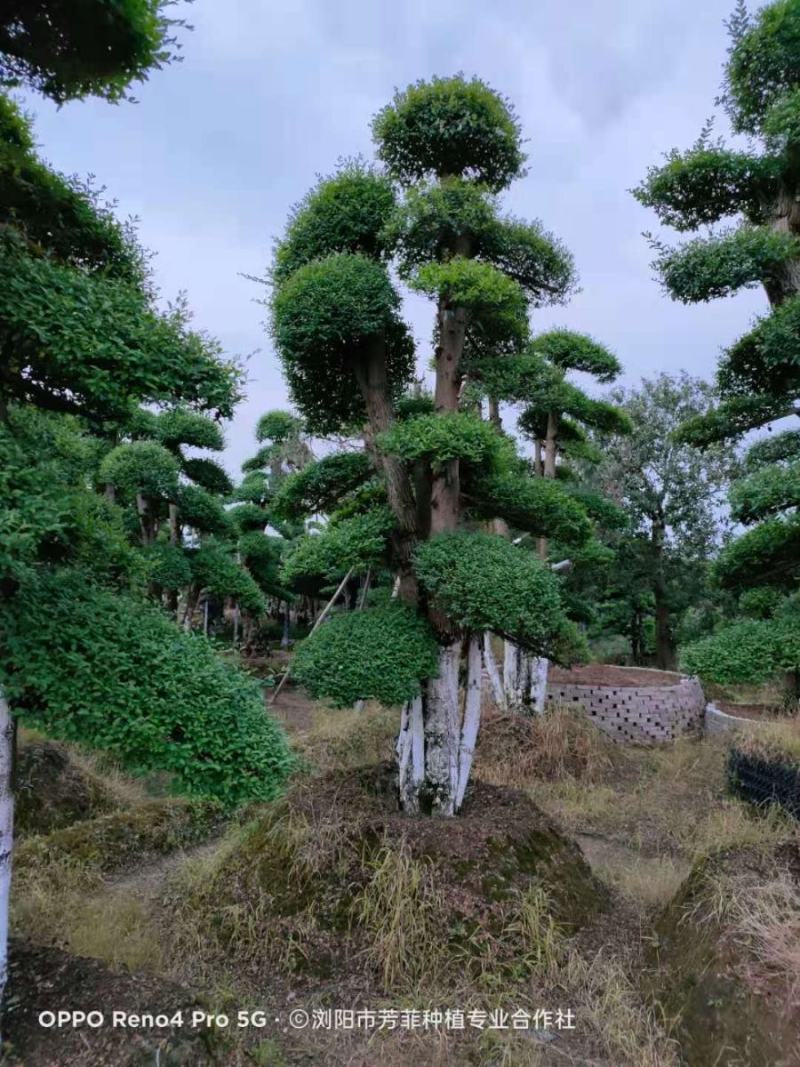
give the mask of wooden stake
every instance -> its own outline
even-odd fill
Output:
[[[309,637],[313,634],[325,618],[343,590],[351,575],[354,568],[352,566],[345,576],[331,599],[316,620],[309,634]],[[283,676],[270,701],[270,704],[274,704],[284,684],[288,678],[291,670],[291,664],[289,664]]]

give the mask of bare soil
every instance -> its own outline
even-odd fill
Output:
[[[315,704],[303,688],[294,684],[289,679],[273,704],[272,699],[273,691],[267,690],[266,700],[268,710],[287,732],[292,733],[308,731],[313,727]]]
[[[1,1062],[16,1067],[60,1067],[67,1064],[83,1067],[131,1067],[145,1063],[182,1064],[203,1067],[217,1062],[204,1031],[165,1026],[152,1029],[130,1029],[110,1026],[108,1017],[114,1009],[131,1013],[174,1014],[181,1010],[188,1023],[193,1009],[207,1008],[192,994],[176,984],[160,978],[114,970],[96,960],[73,956],[55,947],[39,946],[14,940],[11,945],[9,972],[13,994],[5,1006],[4,1026],[6,1041]],[[101,1010],[107,1019],[102,1027],[42,1027],[37,1019],[41,1011]]]
[[[678,673],[645,668],[631,668],[608,664],[585,664],[566,669],[554,666],[549,671],[549,681],[567,684],[618,687],[653,687],[672,686],[678,684],[683,676]]]

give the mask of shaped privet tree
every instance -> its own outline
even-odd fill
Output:
[[[293,397],[312,433],[343,433],[360,424],[377,487],[356,494],[350,508],[313,540],[338,546],[356,562],[383,560],[396,575],[396,596],[361,611],[340,614],[321,627],[297,655],[297,674],[314,692],[346,705],[367,697],[404,704],[398,746],[400,802],[405,811],[453,815],[463,802],[479,723],[482,672],[481,641],[485,630],[510,638],[534,653],[564,657],[570,629],[561,607],[556,576],[541,562],[500,535],[477,532],[473,524],[501,518],[536,535],[555,533],[566,543],[587,540],[592,528],[585,511],[554,482],[531,478],[509,439],[459,404],[465,383],[467,345],[499,358],[528,340],[528,307],[563,300],[574,282],[571,258],[540,226],[502,216],[496,197],[523,169],[519,126],[510,105],[480,81],[458,77],[411,85],[375,118],[373,132],[385,174],[353,162],[317,185],[297,207],[274,259],[272,308],[273,333]],[[391,262],[411,289],[429,296],[434,305],[434,397],[398,401],[414,370],[414,346],[400,315],[400,298],[388,270]]]
[[[237,505],[229,514],[239,533],[237,548],[238,558],[251,574],[265,596],[285,603],[282,647],[288,647],[290,627],[290,605],[295,595],[279,578],[280,561],[295,537],[303,532],[303,527],[289,522],[274,513],[272,502],[288,475],[304,468],[314,457],[304,435],[303,421],[290,412],[278,409],[262,414],[256,425],[256,438],[260,446],[256,453],[242,463],[243,479],[232,495]],[[256,619],[252,613],[245,611],[244,642],[246,646],[251,643]]]
[[[771,311],[721,355],[716,377],[721,402],[709,412],[688,421],[680,432],[682,440],[704,448],[800,412],[800,172],[797,167],[800,139],[800,2],[786,0],[766,6],[753,19],[741,3],[730,24],[731,40],[722,97],[734,131],[749,136],[749,151],[729,150],[706,129],[688,153],[671,152],[664,166],[652,169],[636,194],[642,203],[654,208],[662,222],[684,232],[733,218],[736,224],[670,249],[659,245],[656,266],[671,297],[689,303],[727,296],[744,287],[763,286]],[[720,581],[736,589],[791,582],[800,554],[800,527],[794,513],[800,498],[795,491],[793,435],[781,435],[765,450],[757,448],[748,464],[752,472],[732,494],[733,517],[756,527],[730,544],[715,568]]]
[[[630,431],[630,421],[613,403],[593,398],[567,377],[572,372],[582,372],[601,384],[613,381],[622,370],[617,359],[603,346],[588,336],[559,328],[537,336],[518,354],[507,352],[500,357],[468,353],[468,364],[471,386],[489,398],[489,417],[498,428],[501,424],[500,402],[523,407],[518,419],[518,429],[535,445],[531,469],[533,476],[551,479],[560,478],[567,492],[578,492],[570,483],[571,470],[564,460],[595,457],[596,450],[588,440],[588,431],[600,429],[609,434],[624,434]],[[495,684],[496,701],[509,710],[541,712],[544,707],[548,673],[548,657],[530,655],[509,640],[505,641],[502,686]],[[538,538],[537,555],[559,571],[572,565],[569,559],[550,560],[549,538],[545,534]],[[490,643],[486,642],[485,655],[491,678],[496,674]],[[592,505],[592,501],[582,492],[582,503]],[[509,532],[501,526],[498,532]]]
[[[90,191],[52,171],[37,157],[29,125],[7,96],[0,95],[0,416],[8,422],[11,405],[77,413],[97,424],[130,411],[131,401],[182,401],[229,415],[238,393],[239,370],[219,358],[219,346],[189,329],[185,309],[179,306],[166,315],[156,308],[139,248]],[[124,96],[129,85],[170,58],[170,29],[161,0],[127,0],[111,6],[101,1],[58,3],[42,0],[5,4],[0,15],[0,85],[33,87],[59,102],[92,95],[115,100]],[[17,491],[14,505],[4,517],[0,609],[13,600],[28,569],[40,564],[70,524],[53,521],[58,508],[20,508]],[[13,821],[11,778],[13,727],[6,700],[0,688],[0,997],[6,982],[6,937]]]

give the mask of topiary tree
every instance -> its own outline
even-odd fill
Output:
[[[178,403],[228,416],[239,395],[240,369],[222,358],[218,343],[191,328],[187,308],[180,301],[165,313],[157,307],[144,256],[128,228],[119,224],[90,187],[63,178],[45,165],[34,150],[30,126],[7,96],[0,95],[0,438],[0,450],[12,465],[2,473],[8,489],[0,515],[0,611],[4,627],[12,615],[31,642],[45,631],[24,622],[28,584],[59,564],[91,566],[97,580],[108,585],[135,581],[136,562],[125,543],[122,518],[116,504],[88,490],[87,469],[96,466],[99,450],[87,459],[77,478],[78,455],[96,446],[66,429],[72,425],[63,417],[46,437],[60,448],[31,447],[11,429],[43,409],[76,414],[108,434],[111,421],[125,420],[136,403]],[[90,95],[119,100],[130,84],[170,58],[170,26],[161,0],[65,0],[26,0],[3,5],[0,15],[0,81],[7,86],[28,85],[58,101]],[[14,725],[6,696],[0,684],[0,1000],[6,980],[6,936],[13,830],[12,778]],[[14,697],[23,686],[30,658],[26,651],[14,664],[13,679],[7,675],[10,646],[3,642],[2,676]],[[93,660],[85,695],[101,706],[108,663]],[[161,631],[161,662],[190,655],[171,629]],[[235,736],[236,686],[216,686],[218,700],[228,703],[227,722]],[[38,682],[44,682],[55,651],[44,641]],[[67,649],[60,664],[73,672],[76,657]]]
[[[174,31],[183,21],[166,17],[167,0],[123,0],[110,4],[102,0],[8,0],[0,15],[0,85],[11,87],[26,86],[38,91],[59,103],[92,95],[113,101],[124,98],[132,81],[144,81],[152,69],[157,69],[174,58]]]
[[[616,405],[592,397],[567,377],[572,372],[581,372],[602,383],[613,381],[622,370],[616,358],[609,350],[588,336],[558,328],[533,338],[517,355],[511,348],[501,359],[486,353],[481,346],[467,354],[471,390],[477,395],[487,397],[489,420],[501,428],[501,402],[523,406],[516,423],[523,436],[533,441],[534,453],[531,471],[536,478],[559,479],[564,487],[573,477],[568,461],[597,459],[597,449],[586,437],[591,430],[602,430],[611,435],[630,432],[629,418]],[[496,698],[506,709],[542,711],[544,707],[548,673],[548,657],[532,657],[512,641],[505,641],[502,684],[496,686]],[[542,535],[537,540],[538,555],[545,562],[549,558],[549,537]],[[486,642],[485,654],[492,677],[498,670],[491,662],[491,644]],[[509,534],[506,522],[495,523],[497,533]],[[573,561],[552,561],[563,568],[572,566]],[[581,503],[589,503],[584,491]],[[589,558],[584,551],[581,557],[585,563]]]
[[[523,158],[518,123],[510,104],[479,80],[455,76],[411,85],[377,116],[372,128],[384,173],[355,162],[317,185],[297,207],[276,252],[271,303],[273,337],[295,402],[312,432],[350,434],[360,426],[371,477],[363,460],[341,457],[287,482],[281,501],[300,510],[335,505],[332,522],[302,550],[314,554],[314,567],[387,567],[394,575],[398,611],[367,605],[352,622],[343,617],[319,628],[298,655],[298,667],[313,692],[347,705],[367,697],[404,702],[398,744],[398,789],[403,810],[452,816],[463,802],[478,728],[482,671],[481,638],[488,629],[517,641],[533,652],[565,659],[571,635],[560,601],[557,578],[543,563],[498,535],[477,532],[474,524],[508,517],[537,536],[559,531],[565,543],[584,543],[592,532],[588,515],[557,483],[532,478],[508,438],[464,408],[469,350],[500,358],[528,341],[528,308],[563,300],[575,283],[571,257],[539,226],[504,216],[495,195],[521,173]],[[402,319],[400,298],[388,269],[392,264],[410,288],[434,302],[434,392],[432,397],[404,396],[414,368],[414,346]],[[383,649],[386,639],[416,651],[396,657]],[[459,696],[460,664],[466,659],[466,695]]]
[[[674,248],[658,244],[656,264],[668,294],[684,302],[706,301],[761,284],[769,303],[769,313],[723,353],[716,372],[721,403],[685,423],[680,438],[705,449],[717,442],[737,440],[746,432],[798,413],[800,333],[800,187],[795,160],[800,142],[800,66],[796,53],[800,30],[800,4],[795,0],[778,0],[750,16],[741,2],[730,24],[731,42],[721,98],[734,131],[750,138],[748,151],[730,150],[706,128],[697,143],[686,153],[670,152],[665,165],[652,169],[636,193],[641,202],[654,208],[662,222],[684,232],[731,219],[735,224]],[[725,548],[715,567],[721,585],[735,591],[766,585],[781,585],[789,591],[800,570],[794,510],[800,499],[793,490],[793,432],[753,449],[745,464],[747,475],[731,492],[732,517],[754,528]]]
[[[276,409],[261,415],[256,426],[256,438],[260,446],[256,453],[242,463],[243,480],[233,492],[233,499],[239,503],[232,514],[238,528],[237,557],[252,576],[265,596],[277,602],[277,611],[284,602],[282,647],[287,648],[290,642],[290,606],[294,596],[290,585],[280,573],[281,562],[295,540],[303,531],[303,526],[274,506],[274,502],[285,482],[312,462],[313,454],[304,434],[304,421],[289,411]],[[245,646],[251,645],[255,630],[256,618],[245,609],[244,628]],[[235,608],[237,625],[240,606],[237,601]]]

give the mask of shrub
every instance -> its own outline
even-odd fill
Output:
[[[717,633],[688,646],[680,652],[682,669],[707,681],[724,684],[755,683],[766,680],[780,671],[795,670],[800,663],[800,649],[796,622],[791,615],[767,619],[744,620],[726,627]]]
[[[439,535],[419,546],[415,556],[415,567],[420,583],[436,604],[455,624],[467,631],[480,632],[487,630],[506,636],[535,651],[547,652],[564,630],[565,617],[562,611],[557,580],[549,569],[530,552],[516,547],[504,538],[486,534],[459,532]]]
[[[227,805],[274,798],[293,767],[293,759],[283,732],[265,711],[259,685],[218,658],[204,637],[182,632],[157,609],[126,595],[115,594],[91,583],[78,569],[69,569],[29,578],[0,616],[0,677],[17,714],[56,737],[113,752],[125,766],[138,773],[159,769],[173,773],[176,789],[189,794],[217,797]]]
[[[334,616],[298,647],[293,666],[295,677],[304,684],[314,696],[328,699],[337,707],[345,707],[360,699],[375,699],[386,705],[400,704],[419,694],[420,681],[435,675],[437,667],[437,644],[427,624],[412,608],[392,600],[384,605]]]

